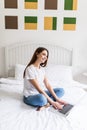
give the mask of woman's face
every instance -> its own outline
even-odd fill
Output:
[[[37,54],[37,59],[38,59],[40,63],[44,63],[47,59],[47,51],[45,50],[44,49],[41,53]]]

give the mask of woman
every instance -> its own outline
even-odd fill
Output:
[[[62,97],[64,93],[64,90],[61,88],[57,88],[53,89],[48,80],[46,77],[44,69],[45,65],[46,66],[48,59],[49,53],[47,49],[43,47],[38,47],[40,48],[37,48],[33,55],[32,59],[31,60],[27,66],[24,71],[23,78],[24,76],[24,89],[23,91],[24,95],[23,99],[24,103],[37,107],[38,107],[37,110],[42,110],[42,109],[47,107],[51,104],[55,109],[62,109],[62,106],[66,104],[67,103],[60,99],[61,95]],[[48,89],[46,90],[46,92],[44,88]]]

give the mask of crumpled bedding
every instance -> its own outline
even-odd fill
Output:
[[[43,110],[38,112],[37,110],[36,112],[36,108],[29,106],[23,103],[22,99],[23,95],[22,96],[23,87],[22,85],[10,84],[0,84],[0,130],[39,130],[52,130],[50,129],[57,130],[87,130],[87,125],[86,121],[87,113],[87,95],[85,91],[79,87],[80,84],[74,82],[72,83],[60,83],[59,86],[61,86],[62,85],[65,91],[65,95],[61,98],[63,99],[70,103],[75,105],[73,109],[72,109],[67,117],[66,117],[55,112],[54,113],[50,111],[49,112],[49,108]]]

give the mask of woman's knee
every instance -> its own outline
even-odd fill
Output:
[[[58,88],[54,89],[54,90],[58,97],[62,97],[64,94],[65,93],[63,88]]]
[[[31,96],[26,98],[24,95],[23,100],[23,102],[28,105],[37,106],[43,106],[47,104],[47,100],[45,96],[42,94],[37,94],[39,95]]]
[[[24,96],[23,98],[23,102],[28,105],[29,105],[27,98]]]
[[[39,102],[41,106],[43,106],[47,104],[47,100],[45,96],[43,94],[39,94],[38,97]]]
[[[65,93],[63,88],[60,88],[61,97],[62,95],[63,97],[64,93]]]

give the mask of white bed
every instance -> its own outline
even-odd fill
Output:
[[[36,43],[37,44],[31,44],[27,43],[22,43],[9,46],[8,45],[5,49],[6,59],[6,75],[9,76],[15,76],[14,78],[4,78],[0,79],[0,130],[36,130],[52,130],[50,129],[57,130],[87,130],[87,125],[86,121],[87,117],[87,93],[81,88],[87,87],[86,85],[81,84],[77,82],[72,79],[72,66],[71,68],[72,62],[72,50],[69,50],[65,48],[55,45],[45,44],[41,45]],[[36,111],[36,108],[29,106],[23,103],[22,98],[23,84],[22,75],[21,75],[25,66],[22,66],[27,63],[32,54],[33,50],[38,47],[36,46],[44,46],[48,48],[50,53],[50,51],[51,51],[48,68],[47,66],[46,70],[47,76],[53,87],[63,87],[65,91],[65,95],[61,98],[63,99],[70,103],[74,105],[74,107],[66,117],[61,115],[55,111],[55,112],[50,111],[48,108],[41,111]],[[15,71],[15,75],[14,74],[14,69]],[[21,60],[18,59],[22,58],[21,59]],[[28,48],[27,50],[25,49]]]

